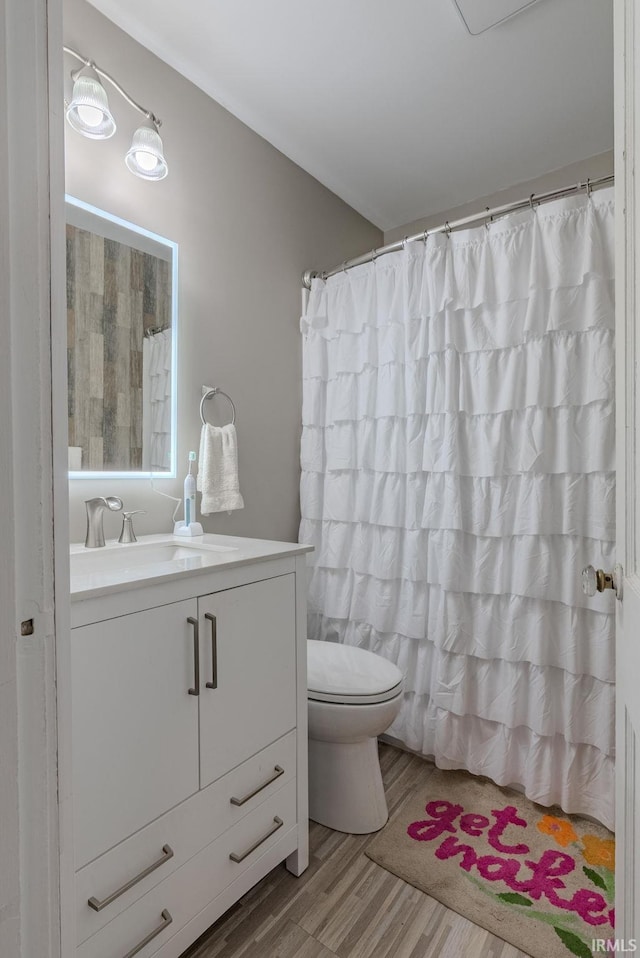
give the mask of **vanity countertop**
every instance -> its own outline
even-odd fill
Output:
[[[138,536],[137,543],[121,544],[114,540],[108,541],[104,547],[88,549],[81,543],[70,544],[70,589],[72,602],[95,598],[138,588],[142,585],[165,584],[210,571],[240,567],[260,561],[296,556],[312,551],[313,547],[308,545],[257,539],[209,534],[191,538],[164,534]]]

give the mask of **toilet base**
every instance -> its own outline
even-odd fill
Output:
[[[369,738],[353,743],[329,742],[309,739],[309,816],[312,820],[338,831],[355,834],[365,834],[377,831],[385,825],[388,819],[388,811],[379,763],[377,738]]]

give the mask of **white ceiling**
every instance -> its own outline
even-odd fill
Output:
[[[610,0],[540,0],[499,26],[471,37],[452,0],[163,0],[90,0],[93,5],[382,229],[388,229],[508,187],[613,148],[612,7]],[[474,0],[474,6],[483,5],[501,12],[506,0]],[[169,148],[171,130],[162,131]]]

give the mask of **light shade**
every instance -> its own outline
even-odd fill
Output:
[[[74,82],[72,98],[66,111],[66,117],[72,127],[78,132],[87,137],[97,139],[105,139],[110,137],[116,132],[116,125],[113,117],[109,109],[106,92],[100,82],[94,77],[81,75]]]
[[[159,180],[167,176],[168,167],[164,157],[162,140],[156,130],[149,127],[144,126],[137,129],[133,136],[132,144],[125,158],[125,162],[129,170],[139,177],[152,180]]]

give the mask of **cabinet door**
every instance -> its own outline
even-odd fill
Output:
[[[295,576],[290,574],[213,594],[198,600],[201,650],[200,743],[201,788],[206,786],[295,726],[296,712]]]
[[[198,790],[198,698],[187,691],[194,686],[194,626],[186,620],[197,615],[197,600],[189,600],[74,629],[72,641],[74,830],[77,869]]]

